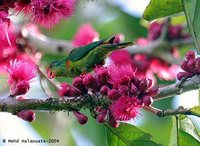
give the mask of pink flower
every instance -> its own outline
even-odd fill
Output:
[[[31,0],[18,0],[16,3],[15,11],[18,13],[18,12],[22,12],[26,15],[30,14],[32,9],[31,2]]]
[[[124,77],[128,77],[130,80],[133,76],[134,78],[135,72],[130,64],[126,65],[117,65],[113,64],[109,66],[108,65],[109,81],[109,82],[115,86],[116,86],[122,82],[124,82]]]
[[[65,18],[69,18],[73,13],[75,8],[76,0],[56,0],[52,1],[48,0],[32,0],[31,3],[32,7],[32,11],[33,21],[34,22],[41,24],[43,26],[50,28],[54,26],[54,25],[59,23],[61,19]]]
[[[127,50],[116,50],[118,51],[114,51],[110,54],[109,58],[110,57],[112,62],[115,64],[130,64],[132,62],[131,57],[131,56]]]
[[[175,79],[178,69],[178,66],[176,65],[171,65],[171,66],[164,62],[157,59],[152,59],[152,61],[150,67],[153,72],[153,73],[157,74],[159,78],[167,80],[171,80]]]
[[[138,104],[138,102],[137,98],[133,97],[131,98],[123,96],[121,97],[117,100],[118,101],[112,103],[109,107],[111,113],[115,120],[123,121],[127,121],[132,119],[136,117],[139,113],[138,114],[138,109],[142,107]]]
[[[72,41],[73,46],[76,47],[84,46],[89,44],[96,40],[99,40],[99,36],[98,32],[95,31],[90,24],[85,24],[83,25],[79,28],[77,33],[75,35]]]
[[[29,85],[29,81],[35,77],[36,77],[37,73],[36,65],[31,62],[23,60],[11,60],[10,63],[10,67],[8,68],[9,78],[9,84],[11,84],[11,88],[10,88],[12,96],[13,95],[19,95],[24,94],[28,91],[30,87]]]
[[[9,14],[8,15],[8,10],[3,11],[5,10],[1,11],[0,12],[0,25],[3,25],[3,27],[6,27],[6,24],[8,27],[10,23],[10,19],[8,18]]]

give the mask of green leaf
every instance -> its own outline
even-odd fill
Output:
[[[167,16],[183,11],[183,8],[181,0],[151,0],[149,4],[146,8],[143,14],[143,18],[149,21],[159,18]]]
[[[192,136],[186,132],[181,130],[179,130],[179,145],[182,146],[199,146],[200,144],[200,142],[197,140]]]
[[[176,146],[177,144],[177,129],[176,125],[177,127],[176,123],[176,119],[173,115],[172,119],[173,127],[172,125],[171,134],[169,146]]]
[[[171,139],[172,138],[169,145],[172,146],[199,146],[200,144],[200,137],[199,132],[195,125],[193,124],[192,120],[188,117],[184,115],[180,115],[179,117],[173,117],[173,127],[171,135]]]
[[[188,26],[191,34],[193,38],[193,39],[198,51],[200,50],[200,27],[199,23],[200,19],[200,1],[198,0],[182,0],[183,6],[187,21]]]
[[[185,131],[185,132],[189,134],[195,138],[199,141],[200,141],[200,136],[199,132],[197,128],[194,124],[190,118],[184,115],[180,115],[179,118],[179,130]]]
[[[111,146],[148,146],[158,146],[160,145],[151,140],[152,136],[151,135],[136,127],[132,125],[125,123],[121,123],[119,127],[117,128],[112,128],[107,125],[106,124],[107,130],[107,137],[108,145]]]
[[[192,115],[196,115],[196,116],[200,117],[200,105],[194,107],[189,110],[192,114]]]

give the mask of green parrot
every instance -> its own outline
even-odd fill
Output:
[[[55,76],[70,77],[74,77],[78,76],[83,73],[89,72],[98,64],[102,64],[102,63],[107,56],[111,51],[124,48],[134,44],[130,42],[119,43],[118,39],[113,36],[113,37],[106,39],[105,39],[91,43],[88,45],[81,47],[73,49],[69,54],[69,55],[51,63],[47,66],[47,74],[49,78],[54,78]]]

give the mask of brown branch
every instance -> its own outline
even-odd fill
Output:
[[[159,88],[159,94],[156,96],[152,98],[155,100],[159,100],[165,98],[170,97],[181,94],[188,91],[195,90],[200,88],[200,77],[199,75],[195,75],[197,76],[194,76],[184,81],[185,80],[178,82],[177,82],[171,85]]]
[[[48,98],[44,100],[40,99],[28,99],[18,100],[12,97],[11,97],[0,99],[0,111],[3,112],[9,112],[13,114],[15,114],[20,111],[23,110],[36,110],[55,111],[78,111],[81,109],[85,108],[90,109],[94,109],[94,107],[96,107],[100,105],[108,105],[108,101],[103,98],[98,98],[97,96],[93,96],[88,94],[85,95],[80,97],[76,97],[54,98]]]

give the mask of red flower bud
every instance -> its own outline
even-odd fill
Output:
[[[152,88],[148,91],[146,95],[153,97],[154,96],[158,95],[159,91],[157,87],[154,87]]]
[[[187,61],[183,61],[181,65],[181,67],[184,71],[189,72],[191,72],[190,67],[189,69]]]
[[[107,95],[110,90],[108,86],[102,86],[100,90],[100,93],[103,95]]]
[[[181,37],[181,33],[183,28],[182,27],[181,25],[171,26],[173,25],[169,26],[168,31],[168,38],[171,39],[177,39]]]
[[[92,89],[96,91],[99,91],[99,88],[97,84],[96,80],[91,73],[89,73],[85,75],[82,81],[83,81],[83,84],[87,87]]]
[[[195,73],[194,74],[198,73],[196,66],[195,61],[194,59],[190,59],[188,62],[188,67],[190,68],[191,72]]]
[[[139,92],[140,92],[137,87],[133,84],[131,84],[131,92],[133,95],[131,96],[138,96]]]
[[[195,59],[195,63],[196,69],[198,72],[199,74],[200,72],[200,57],[199,57]]]
[[[107,69],[105,68],[96,68],[95,70],[96,78],[99,84],[101,85],[105,85],[107,83],[108,73]]]
[[[30,88],[29,82],[24,80],[20,81],[19,80],[16,84],[12,84],[10,88],[11,94],[15,96],[18,95],[26,94]]]
[[[139,86],[139,90],[144,93],[145,92],[147,91],[149,84],[147,79],[143,78],[144,79],[141,79]]]
[[[29,122],[33,122],[35,119],[35,113],[33,111],[29,110],[23,110],[21,111],[16,114],[19,118],[20,118],[24,120]]]
[[[61,87],[58,92],[59,95],[61,96],[65,96],[76,97],[81,95],[81,92],[79,90],[72,86],[66,83],[62,83],[61,86]]]
[[[120,79],[120,84],[124,85],[128,85],[130,81],[131,80],[129,76],[125,75],[121,78]]]
[[[108,114],[108,110],[106,109],[102,109],[102,110],[98,115],[96,119],[98,123],[104,123],[106,121]]]
[[[119,94],[118,90],[114,89],[112,89],[108,92],[108,96],[110,100],[118,100],[121,95]]]
[[[79,112],[73,112],[76,117],[78,122],[79,122],[79,124],[83,125],[87,123],[88,119],[87,116]]]
[[[177,75],[177,79],[180,80],[185,77],[186,78],[192,77],[193,75],[193,73],[183,72],[179,72]]]
[[[122,95],[123,95],[127,96],[129,92],[129,87],[125,85],[119,85],[118,88],[119,93]]]
[[[133,78],[132,81],[134,85],[138,88],[139,88],[140,82],[141,81],[137,78]]]
[[[72,85],[78,89],[82,92],[85,93],[87,93],[87,91],[85,87],[85,86],[82,81],[83,79],[80,77],[75,77],[72,82]]]
[[[185,57],[188,62],[190,59],[193,59],[194,61],[195,57],[195,53],[194,52],[190,50],[190,51],[187,52],[185,56]]]
[[[117,128],[119,125],[119,123],[114,119],[112,115],[109,114],[109,125],[114,128]]]
[[[153,102],[153,98],[150,96],[144,96],[143,98],[142,96],[142,101],[144,104],[144,105],[148,106],[152,104]]]
[[[150,24],[149,28],[148,37],[147,35],[148,40],[155,40],[160,36],[162,29],[163,25],[156,22],[154,22]]]

